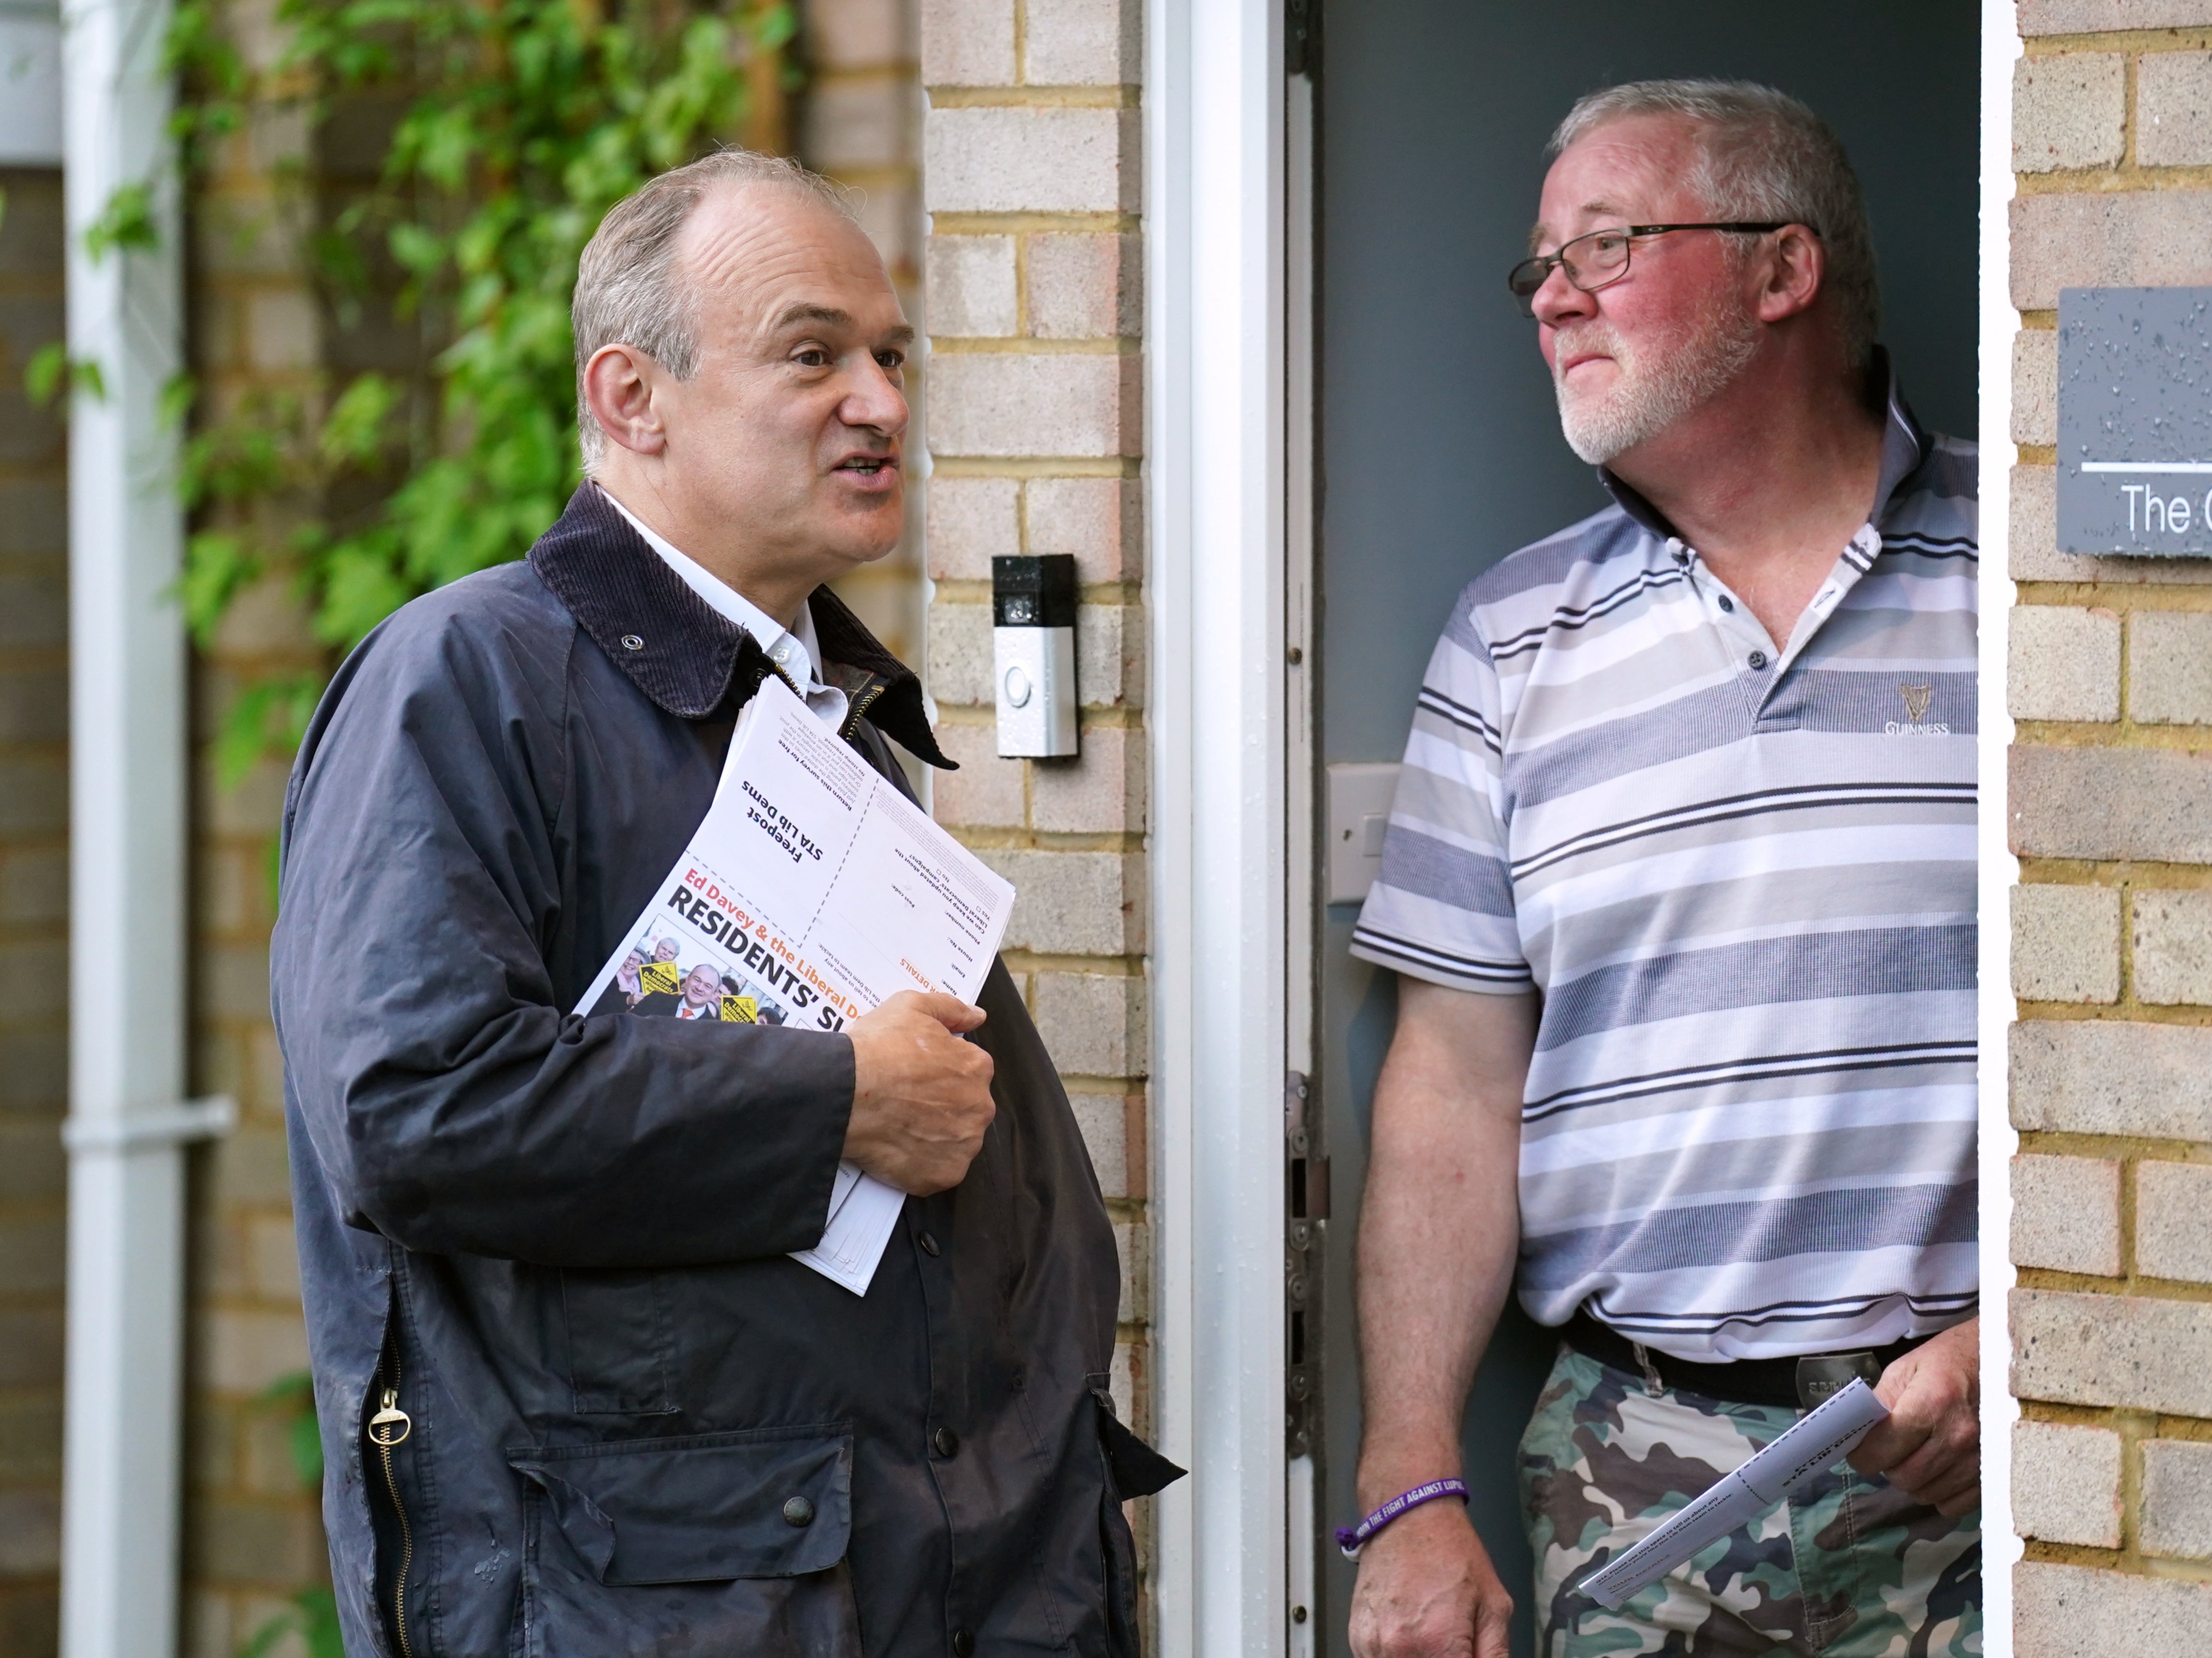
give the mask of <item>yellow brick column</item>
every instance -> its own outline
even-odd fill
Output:
[[[862,225],[882,254],[908,315],[920,324],[921,316],[921,124],[915,0],[805,0],[799,55],[806,70],[796,151],[799,160],[857,191]],[[918,492],[912,500],[906,539],[893,555],[839,581],[837,591],[891,652],[909,663],[919,661],[922,640],[921,501]],[[908,378],[915,445],[927,441],[927,376],[918,368]]]
[[[927,556],[936,592],[929,618],[927,671],[946,748],[963,768],[935,782],[936,815],[1020,889],[1006,953],[1068,1089],[1116,1224],[1124,1281],[1115,1388],[1124,1417],[1147,1431],[1151,1403],[1145,1377],[1149,1267],[1145,1148],[1148,1032],[1145,951],[1145,742],[1138,120],[1139,0],[923,0],[921,65],[927,94],[924,200],[932,221],[926,261],[931,407]],[[990,558],[1017,553],[1073,555],[1080,588],[1077,642],[1082,755],[1070,761],[997,758],[991,705]]]
[[[2014,1445],[2014,1524],[2027,1548],[2014,1582],[2018,1658],[2177,1658],[2205,1651],[2212,1623],[2212,562],[2068,556],[2056,550],[2056,307],[2062,286],[2212,285],[2212,3],[2205,0],[2024,0],[2018,10],[2027,51],[2015,72],[2011,295],[2021,322],[2014,349],[2011,567],[2020,600],[2009,620],[2008,702],[2018,727],[2009,764],[2008,840],[2022,862],[2012,902],[2012,979],[2020,1011],[2009,1052],[2010,1112],[2022,1139],[2013,1174],[2013,1386],[2023,1408]]]

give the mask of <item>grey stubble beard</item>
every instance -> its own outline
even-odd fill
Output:
[[[1613,357],[1620,370],[1616,383],[1603,393],[1577,395],[1555,368],[1554,383],[1564,436],[1580,460],[1598,466],[1655,437],[1718,395],[1741,375],[1758,350],[1761,331],[1756,319],[1716,295],[1679,334],[1632,348],[1607,323],[1596,319],[1560,331],[1554,339],[1554,363],[1593,346]]]

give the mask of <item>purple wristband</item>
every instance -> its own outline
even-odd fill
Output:
[[[1361,1547],[1384,1527],[1415,1507],[1449,1495],[1467,1501],[1469,1491],[1462,1480],[1456,1478],[1445,1478],[1417,1486],[1389,1500],[1364,1518],[1355,1528],[1338,1528],[1335,1533],[1340,1550],[1347,1558],[1357,1559]]]

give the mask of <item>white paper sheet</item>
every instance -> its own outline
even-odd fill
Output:
[[[631,1014],[756,1021],[835,1031],[902,989],[938,990],[972,1002],[980,993],[1011,914],[1014,889],[953,840],[824,726],[780,678],[770,677],[750,701],[733,738],[714,803],[684,853],[574,1011],[581,1015]],[[864,1294],[899,1218],[905,1195],[848,1163],[839,1166],[821,1242],[793,1257],[857,1294]]]
[[[1863,1381],[1856,1379],[1735,1470],[1668,1518],[1577,1587],[1608,1610],[1616,1610],[1638,1591],[1687,1563],[1702,1551],[1781,1502],[1847,1455],[1889,1412]]]

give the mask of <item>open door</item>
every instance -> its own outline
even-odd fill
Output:
[[[1756,78],[1811,103],[1842,137],[1863,179],[1881,252],[1888,345],[1915,411],[1936,430],[1975,433],[1978,12],[1967,0],[1884,0],[1783,9],[1738,0],[1656,7],[1644,0],[1595,0],[1568,10],[1474,0],[1349,0],[1327,7],[1310,60],[1310,122],[1301,124],[1295,76],[1288,137],[1289,459],[1291,641],[1309,668],[1293,681],[1291,776],[1291,1066],[1309,1078],[1292,1130],[1286,1198],[1291,1277],[1291,1650],[1344,1655],[1352,1574],[1328,1533],[1357,1516],[1353,1485],[1359,1427],[1352,1269],[1372,1084],[1394,1025],[1395,979],[1348,957],[1357,902],[1329,902],[1356,883],[1362,820],[1382,778],[1350,769],[1399,759],[1422,668],[1455,594],[1490,562],[1607,503],[1595,477],[1565,446],[1533,331],[1504,288],[1534,213],[1549,132],[1579,94],[1626,79],[1695,76]],[[1468,1403],[1464,1449],[1474,1520],[1516,1601],[1516,1658],[1531,1654],[1530,1559],[1519,1528],[1516,1446],[1554,1349],[1551,1336],[1510,1307]],[[1301,413],[1313,413],[1310,474],[1300,471]],[[1315,510],[1310,562],[1296,533],[1302,502]],[[1301,335],[1300,276],[1311,275],[1311,334]],[[1310,166],[1310,224],[1298,188],[1301,166]],[[1310,228],[1310,271],[1297,267]]]

